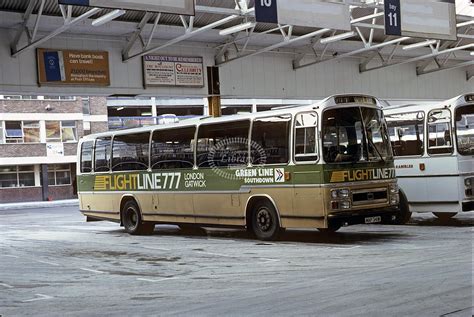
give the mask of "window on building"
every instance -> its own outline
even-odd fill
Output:
[[[153,132],[151,153],[152,169],[169,169],[192,168],[194,165],[194,151],[193,147],[194,143],[195,127],[187,127],[183,128],[166,130],[159,130]]]
[[[92,141],[87,141],[82,144],[81,151],[81,163],[80,167],[81,173],[88,173],[92,172],[92,162],[93,146],[94,142]]]
[[[59,100],[72,101],[76,99],[74,96],[56,96],[46,95],[42,98],[44,98],[44,100]]]
[[[39,143],[40,141],[40,126],[39,121],[23,121],[23,130],[24,142],[27,143]]]
[[[5,121],[5,137],[6,143],[23,143],[23,137],[22,122],[20,121]]]
[[[433,110],[428,114],[428,154],[441,154],[452,153],[453,149],[451,121],[451,114],[449,110],[445,109],[439,109]]]
[[[82,97],[82,106],[83,114],[88,115],[92,114],[91,113],[90,108],[90,98],[88,97]]]
[[[0,167],[0,188],[26,187],[30,187],[35,186],[35,174],[33,165],[28,165],[26,166],[4,166]]]
[[[62,142],[66,143],[67,142],[76,142],[77,140],[77,134],[76,121],[61,121],[61,134]]]
[[[46,121],[46,142],[77,142],[77,132],[76,121]]]
[[[3,144],[4,142],[4,136],[3,121],[0,121],[0,144]]]
[[[124,171],[147,170],[149,165],[149,145],[150,133],[136,133],[138,134],[120,135],[114,137],[112,149],[112,171]]]
[[[390,115],[386,116],[387,123],[393,150],[395,156],[402,156],[423,155],[424,147],[424,113],[420,111],[421,112],[416,112]]]
[[[55,165],[48,165],[48,184],[51,186],[71,185],[71,171],[70,164],[57,164]]]
[[[318,160],[317,141],[316,143],[317,132],[318,118],[316,112],[308,112],[306,113],[297,114],[295,120],[295,161],[300,162],[310,161],[314,161]]]
[[[276,116],[256,119],[253,124],[252,133],[252,144],[256,144],[251,146],[251,160],[253,165],[270,164],[275,164],[288,163],[289,159],[289,140],[291,120],[291,115],[282,115],[280,116]]]
[[[46,142],[61,142],[61,131],[60,122],[58,121],[46,121],[45,126],[46,124]]]
[[[200,126],[198,132],[197,155],[197,163],[198,167],[212,167],[245,166],[248,162],[248,137],[250,125],[250,121],[244,120],[223,123],[203,125]]]
[[[95,172],[106,172],[110,170],[110,166],[111,144],[111,137],[107,137],[103,138],[99,138],[96,140],[95,149],[94,156],[95,154]]]

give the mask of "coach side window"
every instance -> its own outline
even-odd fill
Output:
[[[149,145],[150,133],[135,133],[137,134],[118,135],[114,137],[112,151],[112,171],[126,171],[147,170],[149,165]]]
[[[291,115],[282,115],[280,116],[276,116],[264,118],[259,118],[254,121],[252,131],[251,160],[253,165],[289,163],[289,140],[291,121]]]
[[[153,132],[151,153],[152,169],[192,169],[194,165],[194,148],[193,150],[195,131],[195,127],[187,127],[183,128],[164,130],[158,130]]]
[[[316,112],[309,112],[305,113],[301,113],[296,115],[295,120],[295,138],[294,142],[295,154],[295,162],[303,162],[314,161],[318,160],[318,154],[316,138],[317,136],[317,132],[318,118]]]
[[[410,156],[423,155],[424,149],[424,111],[407,113],[387,115],[386,118],[393,151],[395,156]]]
[[[83,143],[82,142],[81,152],[81,156],[80,169],[81,173],[88,173],[92,172],[92,163],[93,145],[93,141],[88,141]]]
[[[205,125],[200,125],[198,132],[197,155],[197,163],[198,167],[216,167],[239,166],[245,166],[248,162],[248,137],[250,126],[250,121],[246,120],[244,121],[237,121]]]
[[[100,138],[96,139],[95,149],[94,153],[95,159],[95,172],[106,172],[110,170],[110,164],[111,142],[111,137]]]
[[[437,109],[431,111],[428,116],[428,154],[441,154],[452,153],[453,149],[451,120],[451,114],[449,110],[445,109]]]

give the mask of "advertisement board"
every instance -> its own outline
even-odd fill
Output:
[[[100,86],[110,86],[109,60],[108,52],[104,51],[62,50],[45,49],[39,48],[37,52],[38,80],[39,85],[57,85]]]
[[[144,87],[163,86],[194,87],[200,88],[204,86],[204,74],[203,57],[188,57],[172,56],[150,55],[144,55],[143,60]]]
[[[168,13],[172,14],[189,15],[195,15],[195,4],[194,0],[59,0],[59,4],[70,5],[75,5],[116,9],[133,10]]]

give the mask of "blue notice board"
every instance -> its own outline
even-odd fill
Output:
[[[401,28],[401,13],[400,0],[384,0],[385,32],[386,35],[395,35],[400,36],[402,35]]]
[[[50,51],[48,52],[44,52],[44,59],[45,71],[46,79],[48,82],[53,81],[61,81],[62,79],[61,73],[61,69],[59,53],[56,51]]]
[[[256,21],[258,22],[269,23],[273,23],[277,24],[278,22],[278,17],[277,0],[255,0],[255,9]]]
[[[68,5],[73,5],[86,6],[90,6],[89,0],[58,0],[59,4]]]

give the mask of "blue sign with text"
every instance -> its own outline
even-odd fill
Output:
[[[44,52],[44,60],[46,79],[48,82],[53,81],[61,81],[61,71],[60,60],[59,55],[57,51],[52,51],[50,52]]]
[[[401,28],[401,15],[400,0],[384,0],[385,32],[386,35],[395,35],[400,36],[402,35]]]
[[[256,21],[258,22],[269,23],[273,23],[277,24],[278,23],[277,0],[255,0],[255,9]]]

